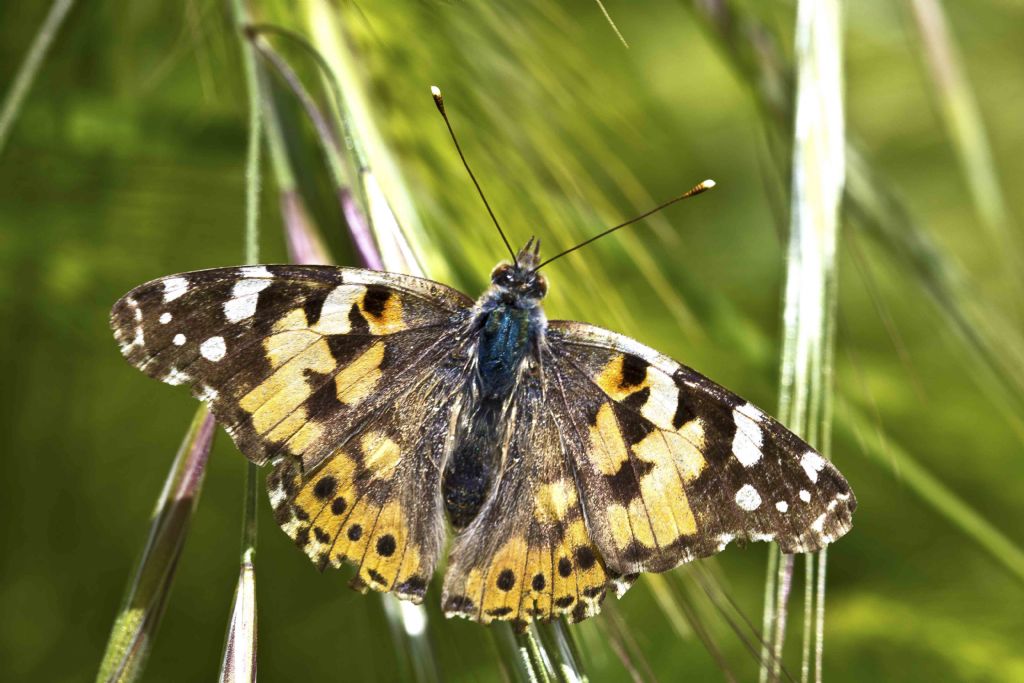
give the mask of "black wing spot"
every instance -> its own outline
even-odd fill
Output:
[[[677,397],[677,406],[672,420],[673,428],[678,429],[697,416],[688,394],[684,388],[679,387]]]
[[[456,595],[448,598],[444,605],[443,610],[446,612],[453,612],[470,613],[475,610],[475,604],[468,596],[462,595]]]
[[[622,403],[630,408],[639,412],[647,402],[650,396],[651,391],[649,387],[645,387],[641,390],[630,394],[623,399]]]
[[[396,542],[394,537],[390,534],[386,534],[378,539],[376,546],[377,553],[384,557],[389,557],[393,555],[396,549]]]
[[[645,380],[647,375],[648,363],[639,357],[631,354],[624,354],[622,364],[622,369],[619,387],[623,389],[642,384]]]
[[[561,557],[558,562],[558,566],[557,566],[559,575],[566,578],[572,574],[572,564],[570,560],[565,557]]]
[[[348,316],[350,328],[349,334],[362,335],[369,335],[369,326],[360,309],[358,303],[353,303],[350,309]]]
[[[351,542],[355,542],[359,540],[362,535],[362,529],[361,525],[357,524],[353,524],[348,528],[347,536]]]
[[[331,541],[331,537],[325,530],[318,526],[313,529],[314,535],[319,543],[323,544],[327,544]]]
[[[363,309],[366,313],[378,318],[382,315],[391,296],[392,292],[385,288],[371,285],[367,287],[363,300]]]
[[[307,297],[303,304],[303,308],[308,326],[312,326],[316,325],[321,316],[323,305],[328,294],[328,290],[317,290]]]
[[[343,497],[338,497],[333,501],[331,506],[331,510],[334,515],[341,515],[347,508],[347,504]]]
[[[620,467],[614,475],[602,475],[608,488],[615,501],[627,507],[634,500],[641,497],[640,479],[654,468],[654,464],[637,458],[632,461],[623,462]]]
[[[313,491],[314,495],[318,500],[325,501],[332,497],[336,491],[337,487],[337,481],[333,476],[327,475],[320,479],[315,486]]]
[[[587,607],[584,603],[580,602],[576,606],[573,610],[571,617],[573,622],[577,623],[583,620],[586,616]]]
[[[546,583],[545,577],[541,574],[538,574],[533,577],[532,582],[532,589],[539,592],[545,589]]]
[[[496,586],[500,589],[507,592],[513,588],[515,584],[515,575],[511,569],[504,569],[499,575],[496,581]]]
[[[645,438],[657,428],[646,419],[627,409],[623,406],[619,404],[613,404],[613,410],[620,430],[626,444],[630,446],[637,444]]]
[[[576,561],[580,568],[585,571],[593,567],[596,561],[596,557],[590,547],[586,546],[581,546],[576,549],[575,553]]]
[[[640,357],[631,353],[623,354],[623,375],[618,382],[618,387],[625,389],[642,384],[647,377],[647,361]]]
[[[426,580],[421,577],[415,576],[398,585],[395,590],[399,593],[408,595],[421,596],[425,594],[427,585]]]
[[[564,609],[571,605],[575,601],[575,597],[570,595],[566,595],[568,596],[563,596],[555,600],[555,605],[560,608]]]

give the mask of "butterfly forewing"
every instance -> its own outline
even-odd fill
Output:
[[[124,356],[147,374],[172,384],[189,384],[196,396],[209,402],[216,417],[249,460],[276,463],[268,484],[278,521],[320,567],[347,561],[359,565],[357,583],[378,590],[392,590],[409,599],[420,599],[441,549],[444,525],[439,492],[443,450],[456,397],[466,382],[466,335],[459,326],[467,317],[471,299],[437,283],[396,274],[332,267],[253,266],[186,273],[156,280],[134,289],[114,306],[110,320]]]
[[[753,406],[694,371],[630,339],[592,326],[571,322],[551,322],[546,340],[558,380],[556,413],[565,428],[590,529],[609,568],[620,574],[667,570],[679,564],[717,552],[734,539],[775,540],[786,553],[814,551],[846,533],[856,502],[848,485],[835,468],[789,430]]]

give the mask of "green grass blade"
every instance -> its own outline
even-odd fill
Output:
[[[55,0],[37,33],[20,67],[0,108],[0,155],[3,152],[12,127],[20,114],[25,100],[53,42],[67,15],[74,5],[74,0]]]
[[[940,0],[908,0],[923,47],[923,52],[932,80],[933,90],[962,168],[970,193],[985,227],[1001,252],[1019,262],[1018,245],[1011,232],[1011,220],[979,106],[970,83]]]
[[[125,683],[138,680],[144,672],[155,636],[164,612],[205,474],[207,460],[214,435],[215,423],[204,404],[198,409],[174,460],[155,508],[148,537],[112,629],[96,680],[103,683]]]
[[[258,534],[258,495],[259,469],[255,463],[247,462],[246,467],[243,501],[240,572],[234,595],[221,665],[220,678],[222,682],[256,681],[257,637],[255,570],[254,564]],[[259,263],[260,194],[262,185],[263,103],[260,84],[261,80],[254,50],[245,38],[244,27],[248,22],[248,11],[244,0],[233,0],[231,6],[235,29],[239,38],[248,96],[248,136],[246,170],[245,224],[244,257],[246,263]]]

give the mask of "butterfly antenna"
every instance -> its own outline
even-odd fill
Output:
[[[716,183],[710,179],[706,179],[686,192],[663,203],[642,214],[602,232],[542,262],[532,270],[535,272],[555,260],[560,258],[589,244],[615,231],[639,221],[677,202],[702,193],[714,187]]]
[[[431,92],[436,106],[444,120],[453,142],[465,168],[476,188],[490,216],[514,262],[518,266],[516,255],[489,204],[480,185],[472,171],[458,141],[455,133],[446,112],[441,91],[437,86],[431,86]]]

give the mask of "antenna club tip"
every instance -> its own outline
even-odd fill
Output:
[[[445,115],[445,111],[444,102],[440,88],[434,85],[432,85],[430,89],[436,107],[442,115]]]
[[[699,186],[706,190],[706,189],[710,189],[716,186],[716,182],[712,179],[708,178],[701,182]]]

